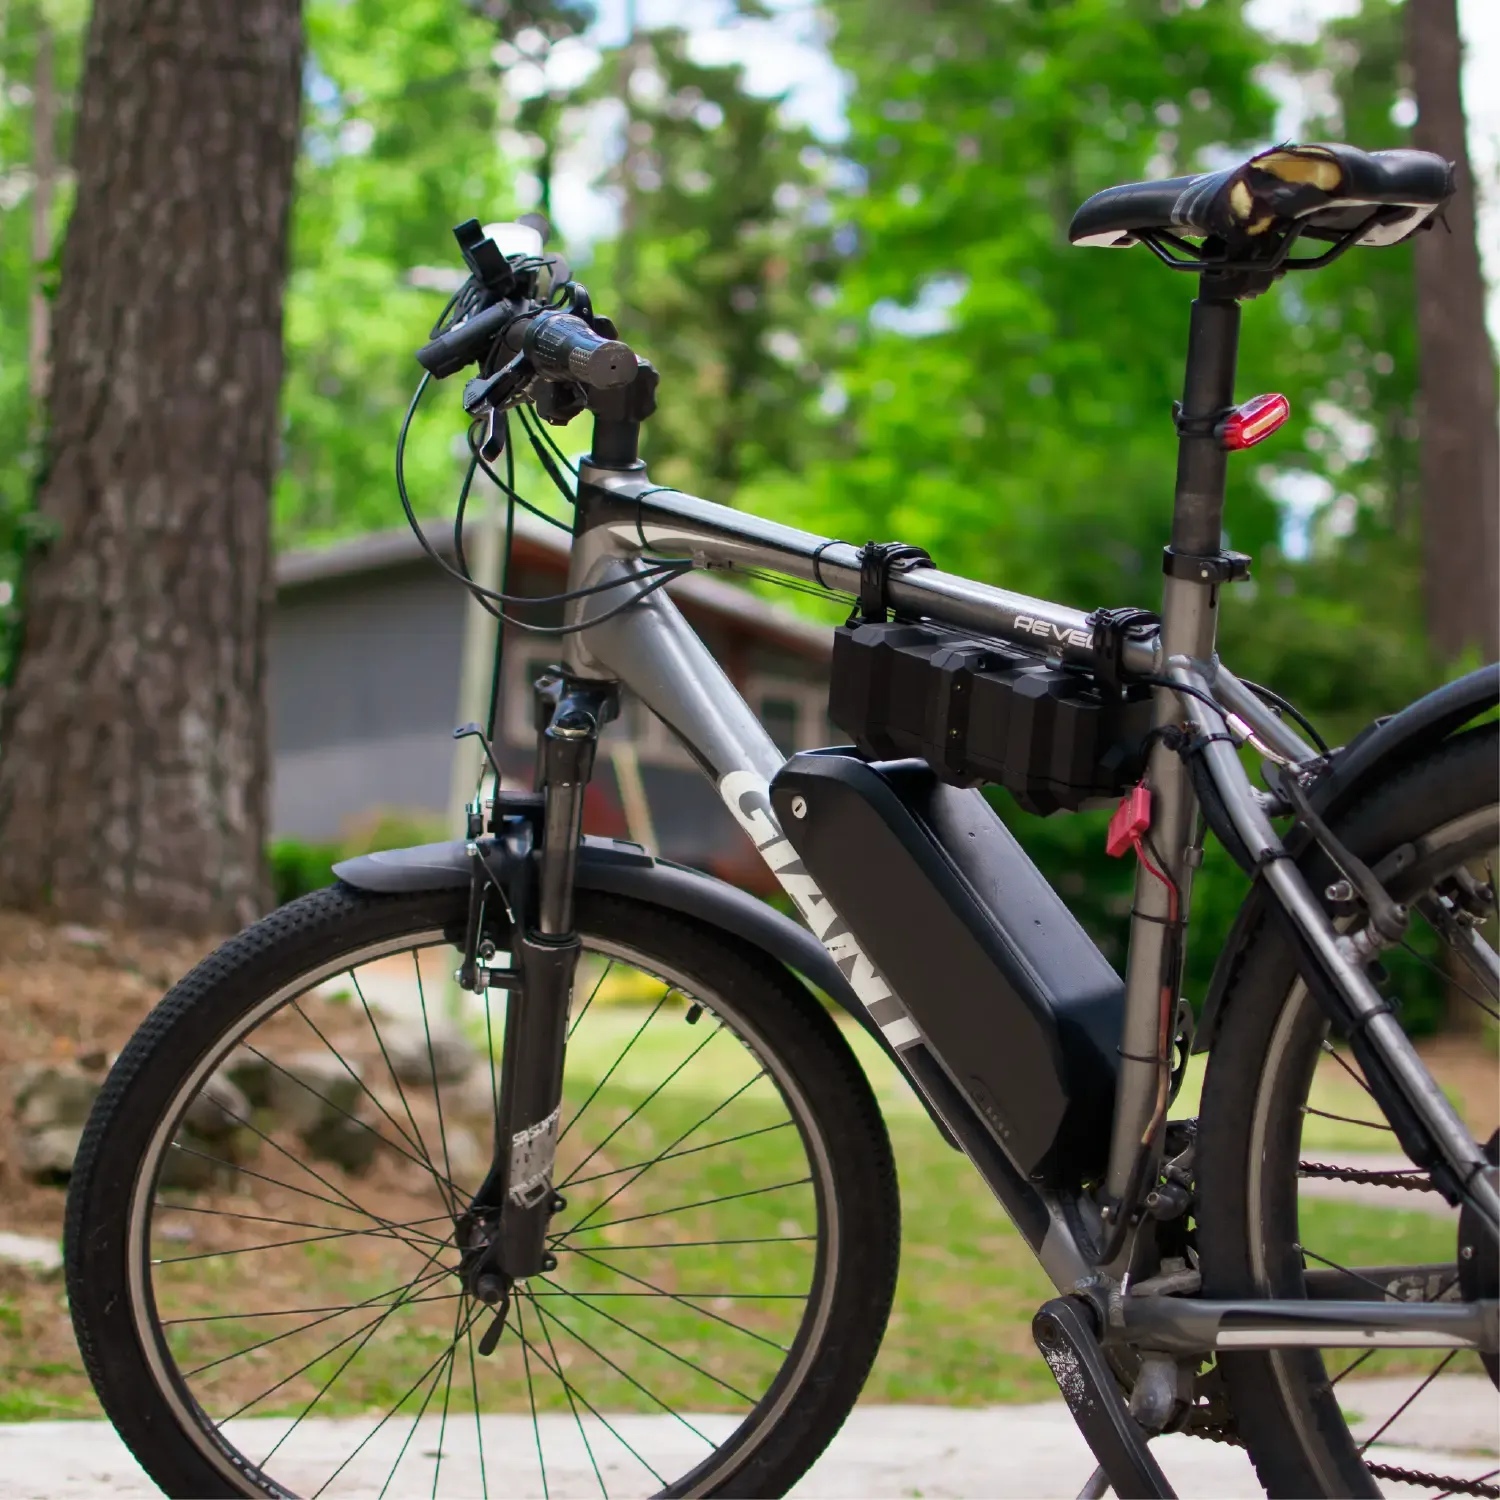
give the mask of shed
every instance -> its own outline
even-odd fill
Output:
[[[396,812],[439,823],[448,809],[468,595],[425,556],[408,528],[400,528],[279,555],[271,633],[272,815],[274,836],[331,842],[377,811]],[[653,843],[658,853],[758,889],[768,886],[765,871],[710,785],[664,725],[627,693],[619,722],[606,730],[585,814],[585,830]],[[837,736],[825,717],[832,630],[706,572],[676,579],[668,591],[785,752],[831,743]],[[535,741],[530,683],[557,658],[552,639],[507,628],[497,751],[508,784],[529,786]],[[536,598],[564,589],[570,536],[518,510],[509,589]],[[443,556],[453,560],[452,528],[436,522],[426,532]],[[477,527],[465,532],[466,552],[477,544]],[[527,616],[552,624],[545,610]]]

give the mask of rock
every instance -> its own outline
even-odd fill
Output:
[[[301,1135],[303,1143],[314,1158],[332,1163],[351,1173],[359,1173],[366,1169],[373,1159],[380,1142],[373,1130],[356,1120],[334,1114]]]
[[[357,1076],[360,1070],[357,1064],[350,1064],[355,1077],[342,1063],[327,1052],[306,1052],[276,1059],[277,1067],[269,1069],[268,1101],[278,1124],[303,1136],[328,1121],[343,1119],[354,1112],[363,1095]]]
[[[179,1129],[164,1157],[157,1185],[160,1191],[199,1192],[214,1186],[230,1188],[235,1180],[234,1159],[223,1152],[223,1143],[205,1141],[188,1130]]]
[[[0,1232],[0,1261],[44,1272],[56,1271],[63,1266],[63,1258],[61,1246],[56,1240],[5,1232]]]
[[[244,1096],[253,1107],[260,1108],[271,1103],[272,1080],[275,1070],[266,1059],[245,1046],[234,1050],[219,1070]]]
[[[59,1126],[83,1126],[101,1086],[98,1080],[87,1076],[73,1065],[43,1065],[29,1069],[22,1075],[15,1097],[17,1120],[23,1132]]]
[[[366,1096],[359,1082],[360,1066],[351,1063],[355,1076],[330,1054],[310,1052],[276,1060],[277,1066],[269,1069],[269,1106],[277,1126],[295,1132],[313,1157],[333,1163],[355,1173],[364,1170],[373,1158],[381,1140],[364,1122]]]
[[[450,1125],[446,1130],[448,1176],[457,1187],[472,1193],[480,1186],[490,1166],[491,1154],[489,1147],[474,1133],[462,1126]],[[430,1152],[440,1172],[443,1167],[442,1144],[435,1140],[429,1143]]]
[[[434,1074],[439,1085],[461,1082],[472,1073],[479,1059],[477,1052],[454,1022],[431,1014],[426,1028],[419,1019],[403,1018],[386,1022],[380,1027],[380,1036],[392,1069],[403,1084],[432,1087]]]
[[[250,1119],[251,1105],[244,1092],[224,1073],[216,1072],[210,1076],[189,1105],[183,1117],[183,1125],[190,1133],[207,1141],[222,1140],[241,1130]]]
[[[63,924],[57,928],[58,936],[63,940],[76,946],[97,950],[105,947],[108,941],[105,933],[77,924]]]
[[[82,1125],[55,1125],[22,1131],[18,1139],[18,1157],[22,1172],[34,1181],[46,1184],[62,1184],[69,1178],[82,1134]]]

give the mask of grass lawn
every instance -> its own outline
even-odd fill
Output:
[[[607,1078],[609,1068],[648,1012],[637,1003],[597,1007],[571,1046],[566,1117],[588,1105],[558,1154],[570,1206],[557,1222],[580,1225],[559,1248],[561,1265],[518,1302],[496,1354],[476,1366],[485,1409],[525,1409],[532,1374],[539,1407],[565,1411],[574,1396],[604,1410],[740,1410],[763,1390],[795,1328],[811,1273],[815,1204],[799,1140],[776,1094],[729,1036],[687,1022],[682,1003],[672,1000]],[[468,1357],[445,1364],[460,1304],[431,1263],[445,1226],[419,1222],[439,1209],[399,1160],[381,1159],[370,1176],[339,1180],[348,1196],[403,1229],[384,1238],[324,1239],[241,1257],[226,1255],[253,1213],[334,1228],[340,1210],[261,1186],[205,1201],[185,1199],[159,1217],[158,1255],[183,1259],[158,1271],[158,1299],[199,1398],[221,1420],[284,1376],[248,1415],[301,1412],[330,1373],[344,1370],[315,1412],[342,1415],[417,1401],[450,1380],[464,1403],[472,1399]],[[1052,1288],[970,1165],[942,1141],[914,1096],[872,1042],[852,1024],[845,1028],[885,1110],[901,1179],[904,1251],[896,1302],[865,1400],[979,1405],[1054,1397],[1056,1387],[1030,1342],[1030,1317]],[[0,1421],[97,1412],[72,1350],[60,1282],[9,1272],[0,1277]],[[1355,1265],[1451,1257],[1452,1227],[1442,1218],[1325,1200],[1305,1205],[1304,1240],[1328,1258]],[[1335,1069],[1319,1076],[1317,1104],[1333,1113],[1361,1115],[1359,1090]],[[1370,1148],[1369,1131],[1312,1117],[1308,1144],[1327,1149]],[[732,1147],[680,1156],[637,1178],[631,1170],[681,1138],[686,1146],[735,1138]],[[427,1262],[429,1278],[415,1298],[392,1310],[393,1297]],[[642,1096],[681,1061],[673,1086],[636,1114]],[[1200,1079],[1196,1067],[1177,1112],[1191,1111]],[[1389,1370],[1412,1358],[1391,1352],[1364,1368]],[[702,1118],[743,1083],[749,1085],[707,1123]],[[365,1305],[318,1322],[318,1308]],[[252,1309],[266,1315],[245,1321],[216,1315]],[[472,1328],[476,1343],[491,1319],[487,1313]],[[701,1239],[743,1241],[706,1249]]]

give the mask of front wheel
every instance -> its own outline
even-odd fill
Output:
[[[490,1164],[505,992],[475,998],[452,984],[467,892],[376,896],[337,886],[294,902],[232,939],[172,989],[125,1049],[103,1089],[79,1151],[67,1212],[68,1291],[81,1351],[106,1412],[151,1477],[170,1495],[784,1494],[831,1440],[859,1393],[882,1337],[898,1269],[899,1211],[890,1145],[868,1084],[832,1019],[791,975],[756,950],[683,917],[615,897],[579,894],[580,961],[572,1000],[548,1267],[494,1307],[471,1298],[456,1274],[455,1226]]]
[[[1205,1298],[1249,1297],[1450,1300],[1493,1296],[1494,1243],[1445,1203],[1407,1158],[1353,1055],[1335,1036],[1298,972],[1297,956],[1281,925],[1269,914],[1243,945],[1205,1077],[1197,1159],[1199,1245]],[[1494,1449],[1494,1369],[1472,1351],[1364,1347],[1322,1350],[1294,1348],[1220,1355],[1235,1425],[1269,1494],[1276,1496],[1378,1496],[1380,1480],[1417,1483],[1430,1493],[1497,1494],[1493,1461],[1481,1457],[1440,1479],[1420,1451],[1436,1416],[1449,1448]],[[1374,791],[1340,823],[1340,836],[1416,914],[1405,941],[1382,954],[1383,988],[1395,1005],[1422,989],[1475,1019],[1473,1070],[1494,1097],[1493,1024],[1498,1006],[1493,958],[1496,851],[1500,836],[1496,724],[1459,736]],[[1325,893],[1339,874],[1319,855],[1306,869],[1312,889]],[[1487,1265],[1489,1285],[1470,1285],[1470,1265]]]

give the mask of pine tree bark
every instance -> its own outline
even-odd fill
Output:
[[[1477,247],[1473,179],[1468,156],[1460,79],[1462,57],[1456,0],[1406,0],[1407,49],[1418,110],[1412,144],[1456,163],[1457,190],[1446,210],[1446,228],[1440,223],[1416,238],[1422,512],[1426,606],[1430,643],[1442,659],[1451,663],[1473,649],[1491,662],[1500,654],[1500,456],[1495,359],[1485,324],[1485,292]]]
[[[75,141],[76,203],[67,232],[53,334],[48,457],[37,506],[52,538],[26,574],[24,635],[0,727],[0,900],[85,921],[121,921],[193,931],[234,928],[257,913],[267,891],[264,856],[269,761],[265,696],[270,579],[269,494],[277,454],[283,288],[300,102],[302,39],[299,0],[94,0]]]

